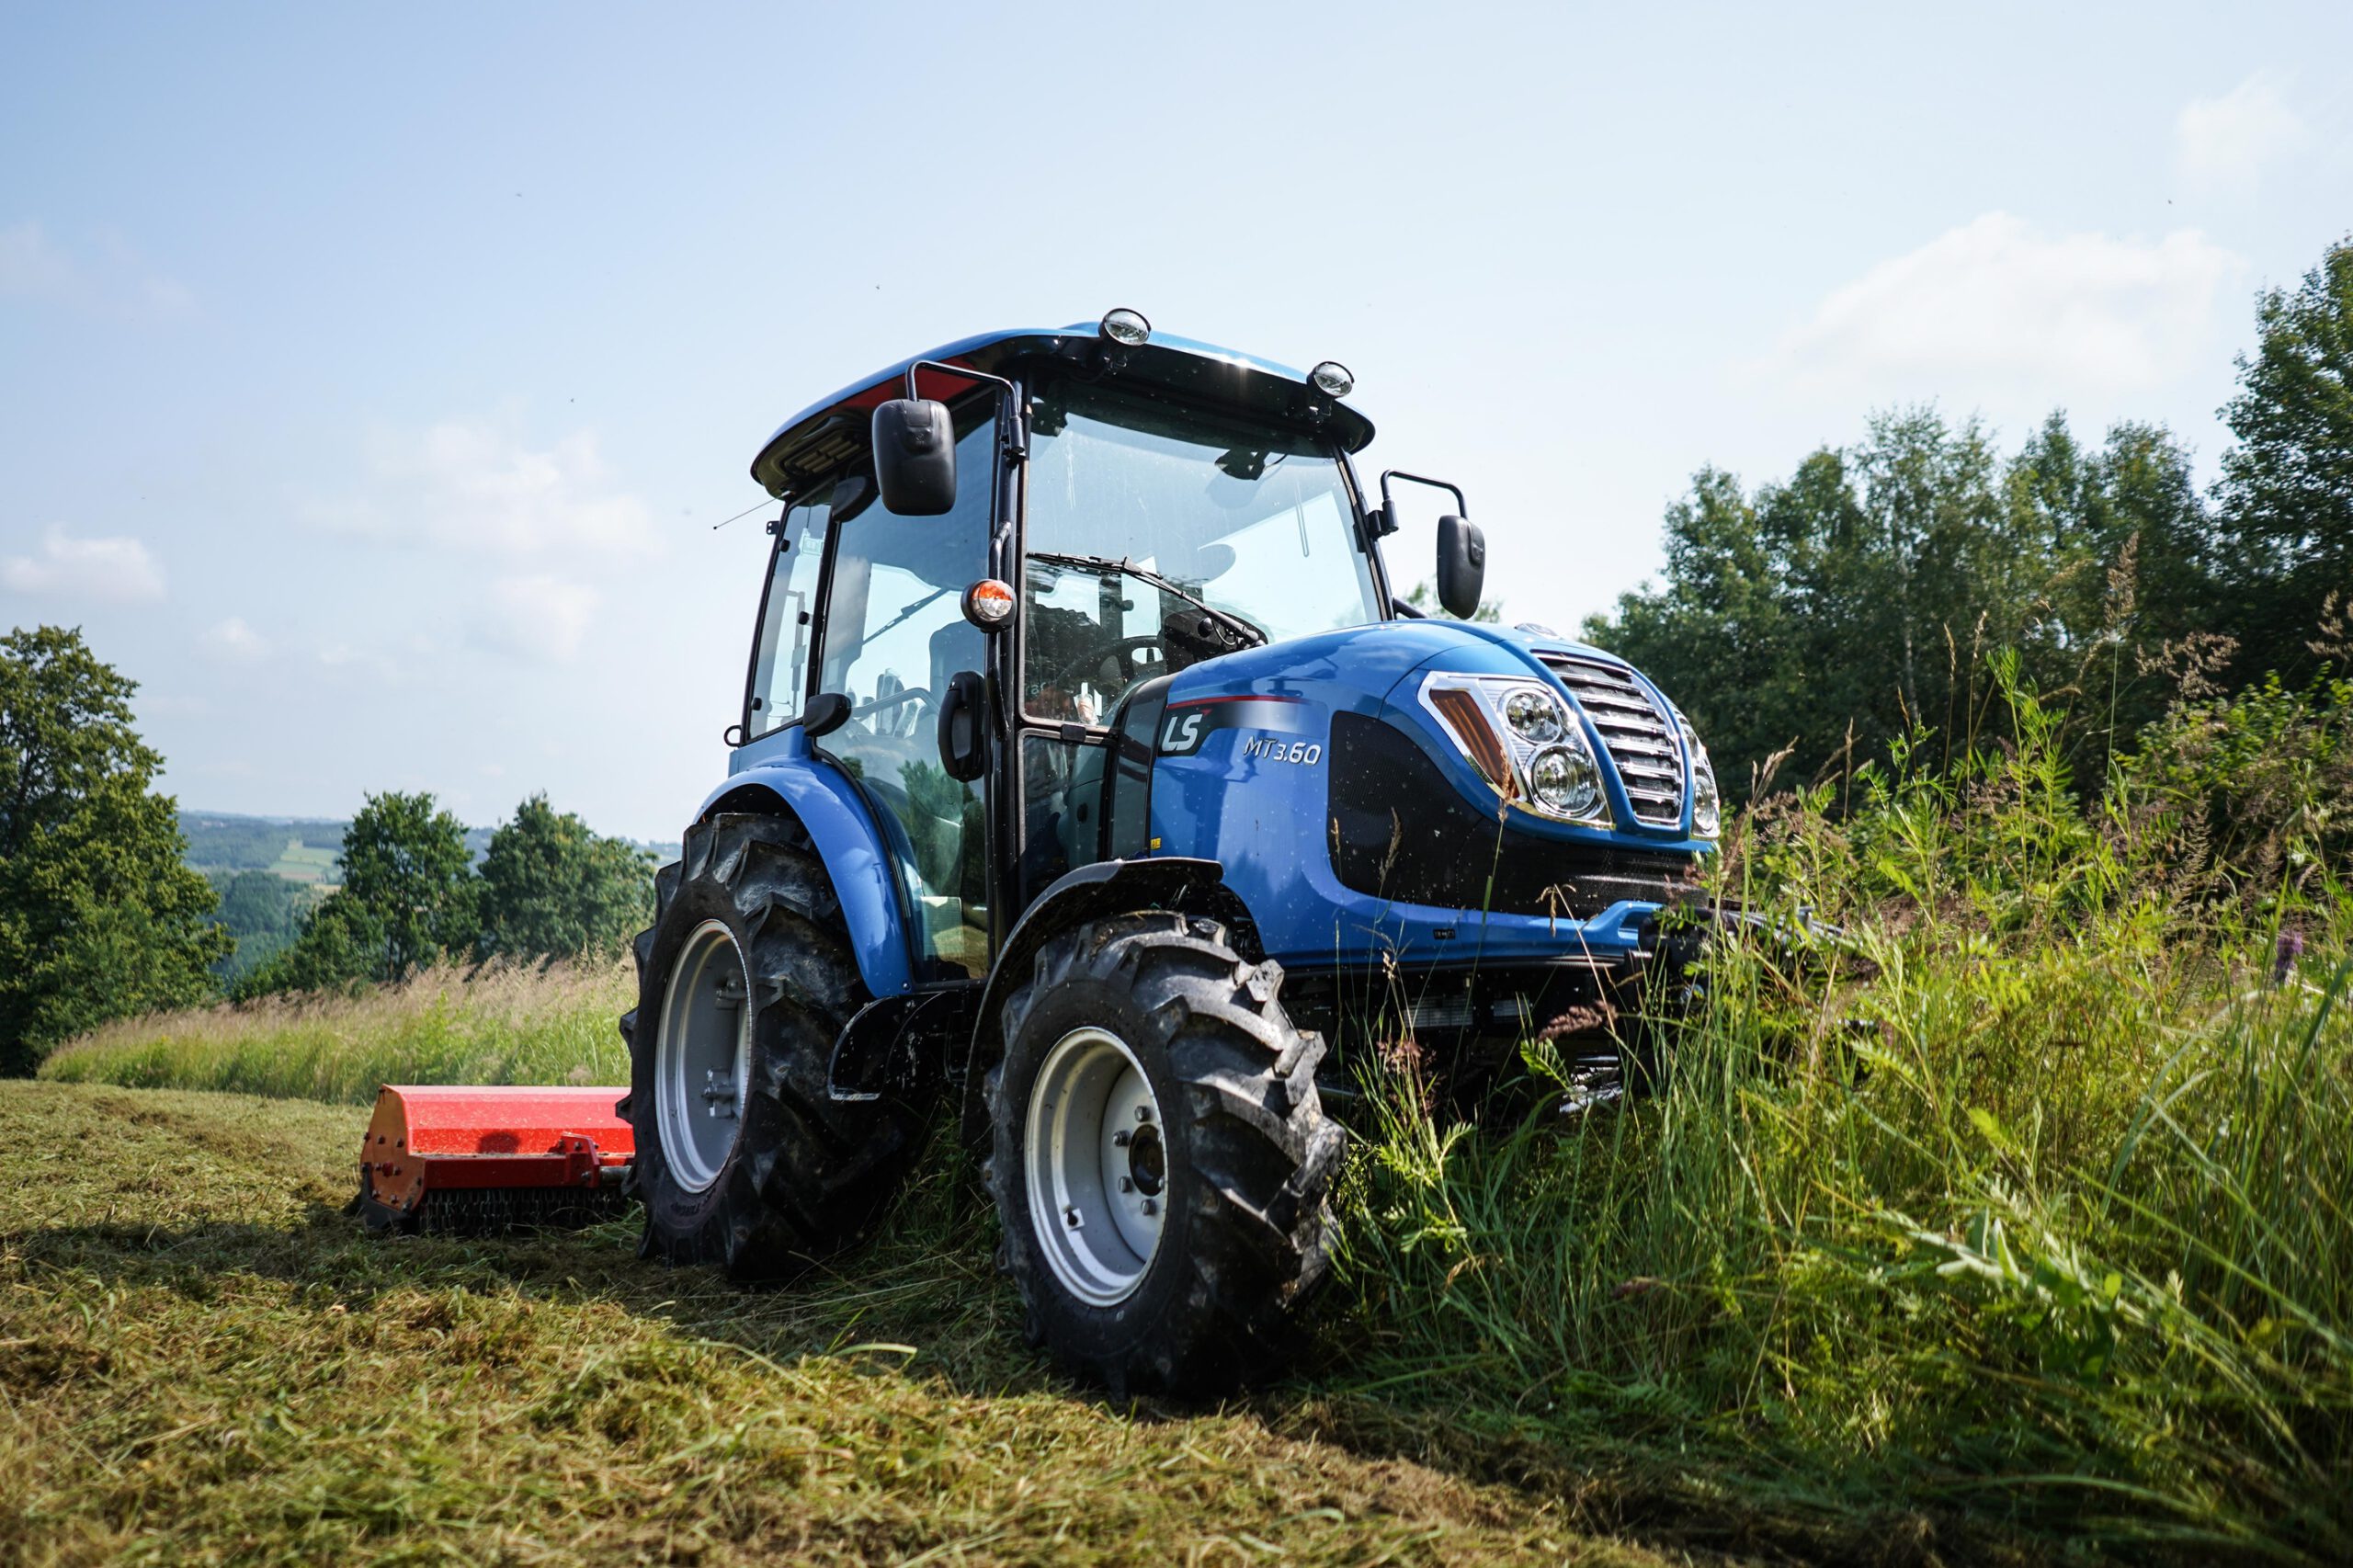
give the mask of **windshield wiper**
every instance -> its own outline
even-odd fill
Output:
[[[1029,559],[1056,565],[1115,573],[1132,577],[1188,603],[1260,646],[1270,641],[1265,631],[1237,614],[1213,607],[1168,578],[1123,558],[1116,560],[1103,556],[1040,551],[1029,551]]]

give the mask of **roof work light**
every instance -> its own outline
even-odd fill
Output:
[[[1151,332],[1150,322],[1141,312],[1120,306],[1108,312],[1101,318],[1098,329],[1102,336],[1114,345],[1131,348],[1142,346],[1148,341]]]

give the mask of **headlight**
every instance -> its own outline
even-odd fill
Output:
[[[1679,720],[1680,730],[1692,772],[1694,831],[1703,837],[1718,836],[1721,825],[1721,802],[1718,786],[1708,753],[1687,721]]]
[[[1601,800],[1598,774],[1589,755],[1580,746],[1574,749],[1563,745],[1553,745],[1538,752],[1529,765],[1529,775],[1533,795],[1540,804],[1550,808],[1558,814],[1574,818],[1592,815]]]
[[[1547,687],[1521,677],[1494,677],[1436,673],[1424,678],[1422,699],[1483,777],[1506,801],[1551,818],[1607,824],[1608,814],[1597,766],[1566,701]]]
[[[1566,733],[1565,715],[1557,700],[1540,688],[1513,689],[1505,699],[1504,710],[1506,722],[1516,734],[1534,744],[1544,744],[1561,740]]]

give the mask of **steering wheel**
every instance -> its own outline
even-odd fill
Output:
[[[908,702],[918,701],[937,706],[928,688],[916,687],[904,687],[854,707],[852,717],[871,720],[877,715],[889,711],[894,712]],[[895,719],[892,728],[886,730],[880,724],[870,724],[870,732],[878,734],[898,734],[902,733],[896,726]],[[921,724],[919,716],[915,723],[906,733]]]
[[[1097,644],[1057,667],[1041,684],[1072,690],[1080,681],[1100,679],[1100,665],[1106,658],[1119,660],[1125,677],[1123,687],[1150,676],[1164,661],[1160,656],[1147,661],[1135,656],[1147,650],[1160,655],[1163,638],[1158,631],[1148,635],[1130,636]]]

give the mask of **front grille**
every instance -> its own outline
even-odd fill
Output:
[[[1638,821],[1649,825],[1676,826],[1682,821],[1685,778],[1681,749],[1671,721],[1624,669],[1557,653],[1539,653],[1539,657],[1567,687],[1597,731],[1621,778]]]
[[[1620,900],[1668,904],[1697,892],[1699,857],[1607,843],[1559,841],[1521,831],[1509,818],[1473,809],[1423,751],[1399,729],[1377,720],[1340,711],[1332,720],[1327,835],[1335,871],[1344,887],[1376,897],[1429,906],[1586,920]]]

